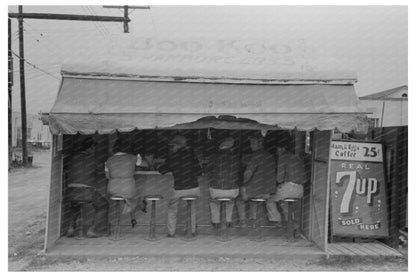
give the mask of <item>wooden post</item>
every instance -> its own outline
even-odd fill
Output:
[[[23,11],[22,6],[19,6],[19,15],[18,19],[19,35],[19,54],[20,60],[19,58],[20,72],[20,84],[21,106],[21,122],[22,144],[22,158],[23,166],[27,167],[27,129],[26,110],[25,87],[25,80],[24,61],[25,63],[24,56],[24,49],[23,26],[23,17],[22,15]]]
[[[125,17],[124,26],[124,33],[129,33],[128,19],[128,7],[126,4],[124,7],[124,19]]]
[[[11,20],[9,17],[8,22],[8,157],[9,161],[8,165],[9,169],[11,167],[12,159],[12,148],[13,144],[12,137],[12,97],[13,75],[13,60],[12,53],[11,24]]]
[[[107,6],[103,6],[103,8],[112,8],[121,9],[121,7],[124,11],[124,29],[124,33],[129,33],[129,28],[128,23],[130,20],[128,16],[129,12],[129,9],[150,9],[150,7],[148,6],[130,6],[126,5],[122,6],[112,5],[105,5]]]

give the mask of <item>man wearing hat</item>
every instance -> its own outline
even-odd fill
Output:
[[[251,198],[259,197],[267,199],[269,198],[271,193],[275,192],[275,181],[276,177],[275,168],[275,158],[263,148],[263,137],[259,134],[257,134],[249,137],[250,145],[252,152],[247,158],[244,165],[245,167],[243,184],[240,188],[240,196],[237,200],[237,206],[240,223],[240,227],[247,227],[245,209],[247,201]],[[248,219],[253,222],[256,219],[257,203],[249,201],[249,214]]]
[[[201,168],[198,161],[191,150],[187,145],[187,141],[185,137],[181,136],[175,136],[169,144],[170,148],[168,157],[164,163],[157,169],[162,175],[168,172],[172,172],[174,179],[174,187],[169,200],[167,225],[168,231],[168,237],[173,237],[175,234],[177,217],[178,205],[180,198],[186,196],[200,196],[200,191],[197,178],[202,172]],[[192,234],[196,235],[196,210],[195,201],[192,201],[191,212],[191,224]]]
[[[211,196],[210,203],[211,217],[212,225],[217,229],[220,225],[220,203],[214,199],[224,197],[234,199],[226,203],[226,216],[227,228],[231,227],[233,209],[234,207],[234,200],[239,194],[240,175],[241,165],[238,151],[235,150],[234,145],[234,139],[230,137],[227,137],[220,142],[218,150],[209,161],[207,168],[209,179],[209,191]]]

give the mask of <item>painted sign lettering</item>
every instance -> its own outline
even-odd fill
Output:
[[[373,236],[382,237],[388,235],[387,211],[384,179],[382,149],[381,144],[371,143],[361,143],[333,141],[331,145],[331,174],[330,178],[331,186],[331,209],[332,227],[333,235],[337,235],[359,237],[369,237]]]

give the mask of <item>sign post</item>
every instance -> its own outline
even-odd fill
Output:
[[[384,175],[382,143],[377,143],[332,141],[331,146],[331,172],[330,178],[332,235],[356,237],[384,237],[388,236],[388,224],[386,194]]]

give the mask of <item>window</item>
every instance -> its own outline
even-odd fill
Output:
[[[377,118],[369,118],[369,128],[377,128],[379,124],[379,119]]]

